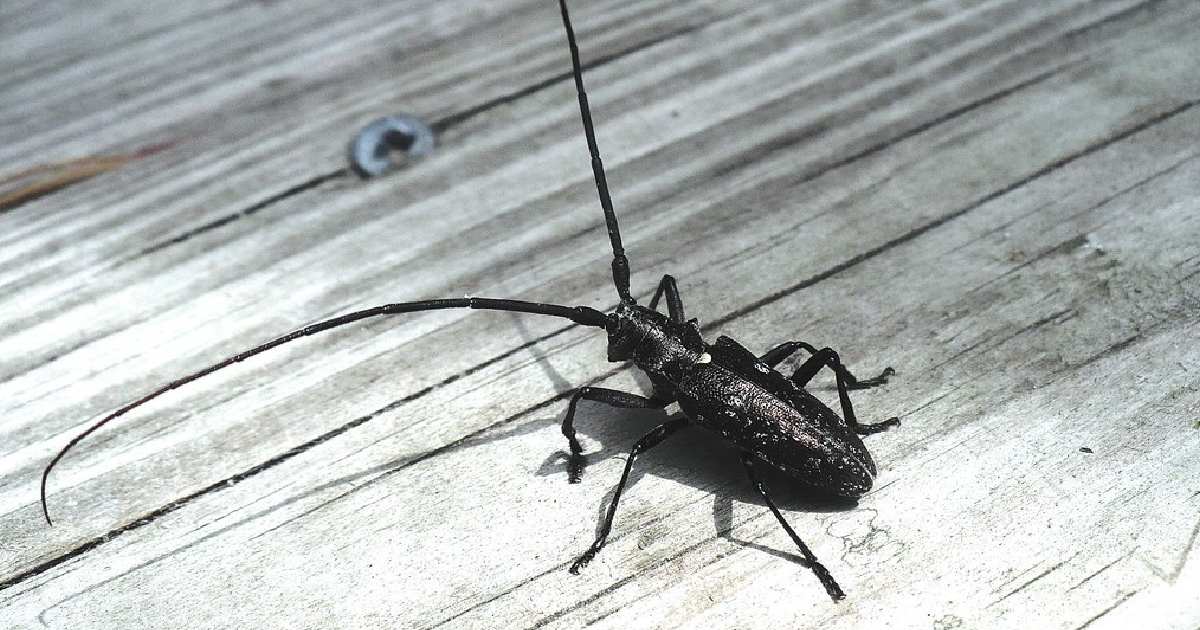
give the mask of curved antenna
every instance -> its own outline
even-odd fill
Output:
[[[618,224],[608,189],[605,172],[596,139],[589,105],[582,78],[582,70],[574,32],[569,16],[565,0],[559,0],[561,14],[566,33],[571,56],[574,80],[578,97],[580,112],[591,160],[591,164],[597,190],[604,213],[613,253],[612,270],[615,287],[622,303],[635,303],[630,293],[630,271],[629,264],[622,245]]]
[[[386,304],[346,314],[306,326],[173,381],[107,415],[70,440],[52,459],[43,471],[40,487],[40,502],[46,523],[52,525],[47,506],[47,480],[51,471],[67,452],[84,439],[111,421],[164,394],[207,375],[271,349],[297,339],[371,317],[440,309],[463,308],[531,313],[566,318],[583,325],[604,328],[607,319],[604,314],[588,307],[573,307],[513,300],[481,298],[457,298]]]

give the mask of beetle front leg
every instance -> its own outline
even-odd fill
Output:
[[[848,393],[849,389],[861,389],[878,385],[886,381],[888,376],[895,374],[891,367],[885,369],[880,375],[868,381],[858,381],[841,362],[838,354],[830,348],[824,348],[815,353],[793,373],[791,380],[798,386],[804,388],[822,367],[828,367],[835,372],[838,392],[844,419],[852,430],[861,435],[877,433],[900,424],[899,418],[893,417],[878,423],[864,425],[858,422]]]
[[[668,312],[671,321],[678,323],[683,323],[685,319],[684,310],[680,294],[674,277],[666,273],[661,280],[649,304],[650,310],[656,310],[659,301],[665,293],[667,302]]]
[[[605,403],[611,406],[622,408],[648,408],[663,409],[672,401],[660,399],[648,398],[638,395],[610,389],[584,386],[576,390],[570,401],[567,412],[561,427],[562,434],[568,439],[571,454],[568,464],[568,483],[579,483],[586,462],[573,425],[578,403],[581,399]]]
[[[757,478],[754,468],[754,456],[747,452],[742,452],[741,459],[751,483],[766,503],[772,513],[799,549],[803,557],[803,564],[811,570],[822,583],[830,597],[836,601],[844,598],[844,593],[827,569],[821,563],[788,523],[770,497],[765,485]]]
[[[689,421],[687,417],[681,417],[669,421],[655,428],[638,440],[631,450],[621,477],[617,485],[598,536],[588,550],[573,563],[569,570],[573,574],[578,574],[579,570],[586,566],[604,546],[611,529],[619,501],[626,484],[635,459],[639,454],[657,445],[672,434],[687,425]]]

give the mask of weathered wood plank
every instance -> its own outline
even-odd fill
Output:
[[[885,620],[893,627],[1124,627],[1188,628],[1195,626],[1197,479],[1200,258],[1200,81],[1191,71],[1200,7],[1188,2],[931,2],[918,5],[832,1],[809,5],[590,3],[575,10],[586,58],[609,57],[587,74],[637,286],[646,291],[664,271],[679,275],[691,316],[758,349],[791,337],[835,347],[865,372],[889,362],[901,373],[891,386],[855,397],[861,416],[901,415],[905,426],[870,441],[882,468],[879,487],[854,508],[820,505],[773,477],[794,525],[851,593],[846,603],[830,604],[744,481],[732,450],[695,432],[666,443],[643,461],[608,548],[579,579],[564,568],[586,544],[629,444],[659,417],[591,408],[581,420],[593,462],[581,486],[565,485],[557,424],[569,388],[589,382],[638,389],[632,374],[604,363],[600,336],[535,318],[442,313],[363,325],[287,348],[201,382],[96,436],[51,479],[57,526],[43,527],[34,502],[39,466],[86,421],[148,388],[299,324],[370,303],[469,293],[607,306],[614,298],[555,11],[544,2],[404,4],[362,3],[353,10],[316,3],[180,7],[122,22],[124,31],[66,47],[4,89],[47,113],[43,118],[8,104],[0,129],[6,173],[48,161],[170,143],[160,154],[1,214],[0,444],[1,618],[19,627],[314,627],[383,625],[405,627],[857,627]],[[343,143],[359,121],[401,108],[441,121],[443,145],[434,157],[380,182],[360,183],[340,173]],[[25,52],[122,15],[115,2],[55,31],[32,7],[18,37]]]

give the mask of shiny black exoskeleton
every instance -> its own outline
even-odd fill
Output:
[[[853,499],[869,491],[878,470],[859,436],[900,424],[896,417],[870,426],[858,423],[847,391],[882,384],[892,372],[889,367],[873,379],[859,381],[842,364],[836,352],[798,341],[786,342],[758,357],[726,336],[706,344],[695,320],[685,321],[683,306],[674,278],[664,275],[648,307],[639,306],[630,293],[630,272],[607,185],[582,78],[579,55],[565,0],[558,0],[571,56],[574,81],[597,190],[613,252],[612,274],[620,301],[614,312],[607,315],[592,308],[490,298],[456,298],[385,304],[311,324],[169,383],[96,421],[69,441],[46,466],[41,477],[40,496],[44,517],[50,522],[46,498],[49,473],[70,449],[102,426],[166,392],[290,341],[368,318],[439,309],[466,308],[539,314],[569,319],[579,324],[607,330],[609,361],[633,363],[651,379],[654,393],[648,397],[595,387],[582,387],[573,394],[561,428],[571,449],[568,480],[578,482],[585,460],[573,426],[579,400],[590,400],[627,408],[662,408],[677,402],[683,414],[654,428],[633,446],[594,543],[570,568],[573,574],[588,563],[605,544],[635,458],[688,424],[696,424],[738,447],[750,481],[803,555],[803,563],[812,570],[835,600],[844,597],[841,588],[781,515],[755,470],[763,464],[783,471],[805,485]],[[804,388],[824,366],[835,372],[841,412],[840,416]],[[774,368],[800,349],[812,355],[787,378]],[[665,295],[668,314],[659,313],[655,308]]]
[[[871,431],[843,419],[803,388],[807,381],[799,383],[788,379],[774,369],[777,363],[803,344],[786,344],[761,359],[730,338],[721,336],[711,345],[702,340],[697,320],[679,322],[635,304],[622,304],[609,319],[609,361],[631,361],[647,374],[655,387],[655,400],[676,402],[692,422],[725,438],[773,466],[838,496],[856,498],[868,491],[878,470],[857,433]],[[849,387],[860,388],[882,382],[890,372],[864,384],[851,377]],[[672,292],[674,282],[668,275],[667,290]],[[831,361],[829,365],[836,370],[841,362]]]

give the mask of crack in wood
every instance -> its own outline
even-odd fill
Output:
[[[1141,339],[1146,331],[1143,331],[1132,335],[1124,339],[1111,344],[1104,349],[1086,358],[1079,362],[1064,369],[1069,369],[1080,370],[1100,360],[1118,353],[1126,349]]]
[[[571,71],[565,71],[509,93],[504,94],[436,121],[430,126],[439,134],[444,132],[490,110],[512,103],[560,83],[572,81]],[[723,15],[709,21],[687,26],[667,32],[662,35],[633,45],[617,52],[599,56],[590,61],[581,64],[582,70],[586,72],[654,47],[658,45],[699,31],[729,18],[729,15]]]
[[[1077,551],[1075,554],[1059,562],[1013,589],[988,605],[988,607],[995,605],[1016,594],[1061,568],[1068,562],[1078,556],[1080,552]]]
[[[1118,563],[1132,555],[1133,551],[1131,550],[1104,565],[1094,572],[1086,576],[1074,585],[1065,590],[1066,593],[1081,587],[1091,580]]]
[[[221,227],[237,220],[251,216],[273,205],[318,187],[330,181],[347,177],[351,172],[346,168],[341,168],[334,171],[312,177],[242,209],[228,214],[186,231],[178,235],[146,247],[131,257],[116,263],[118,265],[154,253],[163,249],[189,240],[194,237]]]
[[[1166,0],[1144,0],[1144,1],[1116,12],[1097,21],[1065,33],[1062,39],[1070,40],[1091,32],[1115,24],[1140,13],[1145,13],[1162,5]]]
[[[194,237],[253,215],[262,210],[333,180],[349,177],[351,173],[346,167],[312,177],[240,210],[225,215],[173,237],[146,247],[130,258],[117,262],[118,265],[186,241]],[[437,133],[441,134],[485,112],[517,101],[560,83],[572,80],[572,72],[566,71],[492,99],[433,122],[430,127]],[[730,16],[722,16],[713,20],[677,29],[611,54],[604,55],[582,65],[585,71],[600,67],[661,44],[695,32],[728,18]]]
[[[1099,619],[1110,613],[1138,593],[1138,591],[1134,591],[1123,595],[1115,602],[1111,605],[1103,610],[1095,616],[1090,618],[1081,625],[1076,627],[1074,630],[1083,630]]]
[[[1051,323],[1060,323],[1072,319],[1076,314],[1074,309],[1067,308],[1057,311],[1023,326],[1010,334],[1003,337],[998,341],[988,346],[984,351],[985,353],[1004,346],[1009,342],[1018,337]]]
[[[1063,72],[1070,64],[1056,67],[970,102],[907,129],[902,132],[850,155],[810,170],[796,180],[796,185],[802,185],[815,180],[830,172],[837,170],[874,155],[934,128],[1028,88],[1039,84]],[[765,155],[775,153],[818,135],[824,131],[827,123],[819,121],[807,128],[795,132],[787,138],[788,142],[780,146],[757,145],[727,160],[727,167],[712,169],[712,177],[716,178],[735,172],[747,164],[763,160]],[[747,155],[754,155],[754,160],[747,159]]]
[[[538,630],[571,613],[579,610],[615,592],[644,573],[659,569],[696,550],[718,539],[714,536],[689,545],[677,552],[663,557],[656,562],[620,579],[582,600],[542,618],[526,628],[526,630]],[[739,547],[715,555],[705,567],[744,550]],[[616,608],[609,611],[600,617],[589,622],[594,623],[620,609]],[[637,599],[653,596],[653,593],[648,593]]]
[[[441,388],[481,370],[547,339],[557,336],[574,326],[560,328],[450,376],[435,384],[426,387],[291,448],[241,472],[208,485],[201,489],[179,498],[128,523],[73,548],[68,551],[0,581],[0,592],[45,572],[124,534],[149,524],[204,496],[220,491],[285,462],[302,453],[353,429],[381,415],[427,395]],[[415,458],[412,464],[422,461],[487,429],[486,428]],[[556,399],[552,399],[541,405],[549,404]],[[569,391],[558,398],[569,396]]]
[[[490,598],[477,602],[458,612],[431,625],[422,627],[422,630],[433,630],[441,627],[469,613],[511,594],[526,585],[532,583],[553,573],[566,570],[574,562],[572,558],[530,577]],[[647,567],[641,567],[642,571],[656,569],[675,560],[689,552],[700,547],[705,543],[719,540],[724,532],[718,532],[718,534],[700,541]],[[660,514],[644,523],[644,527],[651,527],[669,516],[668,514]],[[769,511],[749,518],[731,527],[741,526],[769,515]],[[610,543],[622,540],[632,533],[612,534],[609,538]],[[727,553],[719,555],[713,562],[733,554],[741,549],[736,549]],[[634,573],[629,579],[635,578],[638,573]],[[595,598],[599,599],[602,595],[598,593]],[[552,619],[544,623],[551,623]]]
[[[814,170],[800,178],[797,183],[802,185],[827,173],[868,157],[935,127],[1045,81],[1064,72],[1075,64],[1067,63],[1055,67],[955,109],[909,129],[891,138],[871,146],[861,151]],[[1145,0],[1145,1],[1065,33],[1056,40],[1043,45],[1043,49],[1080,37],[1161,4],[1165,0]],[[754,147],[746,153],[755,154],[755,161],[761,161],[763,152],[770,153],[785,149],[819,134],[825,130],[824,124],[819,122],[813,124],[811,129],[801,130],[788,137],[788,141],[777,147],[779,139],[772,139],[777,144],[766,144]],[[742,154],[728,161],[729,166],[724,170],[714,170],[714,177],[735,171],[742,165],[752,162]],[[1032,51],[1025,54],[1033,54],[1037,51]]]
[[[723,324],[743,316],[810,286],[843,272],[899,246],[910,242],[924,234],[963,216],[998,198],[1021,188],[1074,162],[1192,109],[1200,101],[1189,100],[1130,127],[1119,131],[1078,151],[1062,157],[1020,179],[983,196],[970,204],[917,227],[872,249],[857,255],[822,272],[735,310],[725,316],[714,321],[713,325]]]
[[[1052,246],[1038,253],[1021,263],[1007,270],[995,278],[974,288],[972,292],[977,291],[993,283],[1014,275],[1020,271],[1053,256],[1064,255],[1085,246],[1088,242],[1088,234],[1079,234],[1073,237]]]

